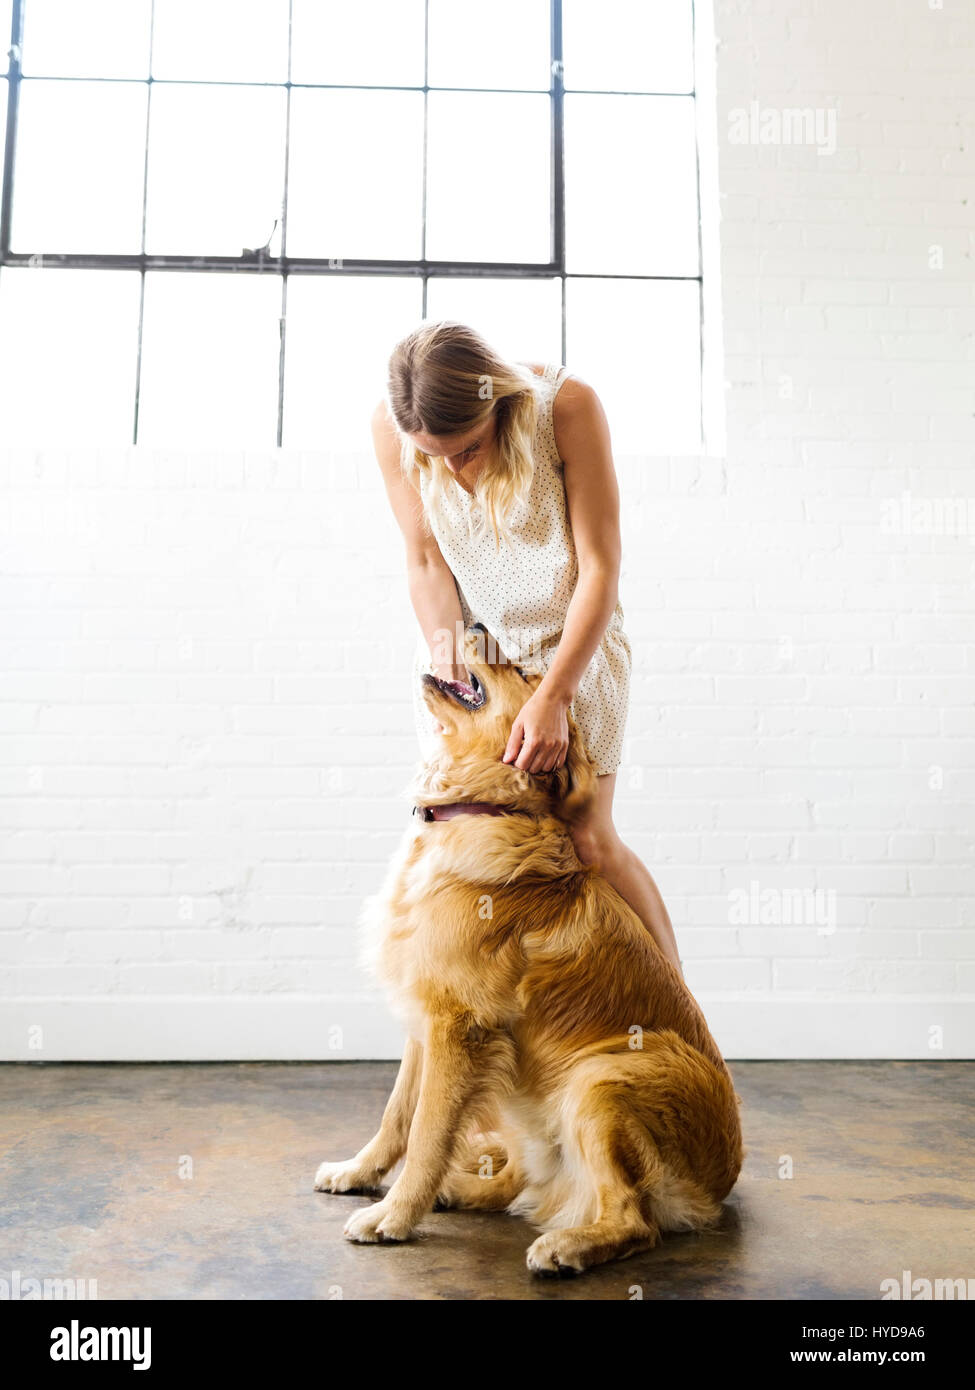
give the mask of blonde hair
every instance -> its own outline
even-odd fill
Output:
[[[474,486],[474,499],[481,505],[482,519],[476,534],[484,534],[490,524],[498,547],[506,531],[505,519],[513,505],[526,499],[534,470],[533,445],[540,400],[539,378],[529,367],[505,362],[477,331],[457,321],[445,320],[421,325],[398,343],[389,358],[387,394],[391,414],[402,436],[401,465],[408,479],[425,472],[431,484],[426,493],[429,510],[438,513],[450,474],[441,457],[428,455],[413,445],[409,435],[451,436],[475,429],[496,412],[496,439],[491,458],[481,469]]]

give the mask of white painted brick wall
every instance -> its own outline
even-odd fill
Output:
[[[973,274],[975,5],[955,0],[717,0],[719,162],[729,450],[721,459],[620,458],[625,517],[624,607],[637,661],[618,819],[625,836],[652,867],[671,906],[688,975],[730,1056],[971,1056],[974,1042],[975,535],[891,534],[882,525],[886,499],[975,498],[975,300]],[[319,454],[41,453],[4,456],[3,742],[0,979],[5,1057],[359,1057],[394,1055],[399,1033],[356,965],[355,919],[363,896],[376,887],[409,808],[400,796],[416,760],[407,678],[414,633],[396,536],[372,460]],[[836,149],[730,143],[729,113],[750,103],[836,112]],[[793,894],[818,890],[832,923],[777,924]],[[765,912],[735,920],[735,893],[764,895]]]

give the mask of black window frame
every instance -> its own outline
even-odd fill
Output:
[[[564,99],[562,32],[562,0],[550,0],[550,251],[549,262],[438,261],[426,259],[426,197],[428,105],[430,91],[543,95],[544,89],[442,87],[429,85],[429,0],[424,0],[424,81],[422,86],[331,83],[298,83],[291,80],[293,0],[289,0],[288,75],[285,82],[197,82],[193,85],[283,88],[286,92],[284,167],[280,254],[272,256],[266,247],[237,256],[127,254],[14,252],[10,247],[20,93],[22,80],[144,82],[148,88],[143,188],[143,247],[145,238],[149,129],[152,94],[154,85],[185,85],[182,79],[153,78],[151,71],[155,0],[150,0],[149,76],[140,79],[22,76],[23,13],[30,0],[12,0],[2,187],[0,191],[0,276],[5,267],[140,271],[140,285],[136,377],[132,443],[137,444],[146,272],[272,274],[282,278],[276,445],[280,448],[283,439],[288,279],[294,275],[331,275],[416,277],[422,279],[421,317],[426,318],[428,285],[430,278],[559,279],[561,283],[561,356],[566,357],[566,286],[569,279],[685,282],[699,285],[701,401],[700,442],[705,447],[704,297],[705,289],[701,222],[703,217],[698,99],[697,0],[690,0],[693,42],[694,82],[690,92],[664,92],[584,89],[584,94],[692,98],[695,103],[695,174],[697,201],[698,273],[694,276],[567,271],[565,248]],[[291,257],[287,253],[287,208],[292,91],[296,88],[319,90],[413,91],[424,93],[421,256],[414,260]]]

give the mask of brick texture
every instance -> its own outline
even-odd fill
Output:
[[[863,1018],[884,1016],[886,1050],[971,1056],[973,1016],[933,1043],[949,1011],[975,994],[975,646],[975,405],[975,242],[975,7],[960,0],[716,0],[718,169],[728,450],[719,458],[621,458],[625,561],[622,598],[637,665],[617,809],[621,833],[651,866],[672,909],[690,984],[719,1019],[733,1055],[877,1055]],[[25,451],[3,455],[0,999],[20,1001],[2,1038],[7,1056],[98,1055],[76,1032],[125,1003],[102,1054],[390,1056],[396,1031],[358,969],[356,919],[363,896],[376,888],[409,809],[402,795],[416,758],[407,681],[414,634],[397,535],[369,455]],[[770,138],[787,110],[835,122],[833,150]],[[322,1042],[292,1042],[289,1020],[298,997],[318,999]],[[733,140],[734,121],[755,109],[769,140]],[[153,1009],[169,1018],[166,1043],[146,1042],[139,1030]],[[40,1051],[26,1036],[48,1013],[58,1022]],[[180,1043],[182,1009],[193,1009],[192,1044]],[[805,1010],[800,1042],[789,1037],[792,1011]],[[267,1031],[249,1052],[239,1038],[249,1028]]]

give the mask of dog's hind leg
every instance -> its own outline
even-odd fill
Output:
[[[541,1225],[565,1227],[547,1231],[528,1250],[528,1267],[538,1273],[575,1272],[655,1246],[662,1230],[704,1229],[720,1215],[720,1202],[737,1174],[739,1139],[733,1085],[710,1062],[672,1033],[647,1035],[644,1052],[606,1053],[577,1062],[569,1077],[561,1103],[563,1171],[547,1204],[542,1191],[526,1215]]]
[[[392,1092],[385,1108],[379,1131],[352,1159],[319,1165],[314,1182],[315,1190],[337,1193],[350,1193],[376,1191],[382,1178],[398,1162],[405,1150],[418,1096],[422,1066],[422,1045],[413,1038],[408,1038],[400,1069]]]
[[[534,1192],[541,1200],[534,1211],[525,1209],[525,1216],[540,1223],[579,1221],[542,1234],[527,1250],[527,1265],[533,1273],[549,1275],[578,1273],[592,1266],[652,1248],[660,1239],[660,1229],[640,1193],[664,1171],[651,1137],[628,1108],[623,1089],[607,1077],[609,1058],[600,1058],[596,1069],[590,1062],[578,1066],[565,1099],[565,1124],[562,1135],[563,1173],[551,1189],[551,1198],[560,1203],[558,1212],[547,1211],[543,1190]],[[593,1070],[603,1078],[595,1081]]]

